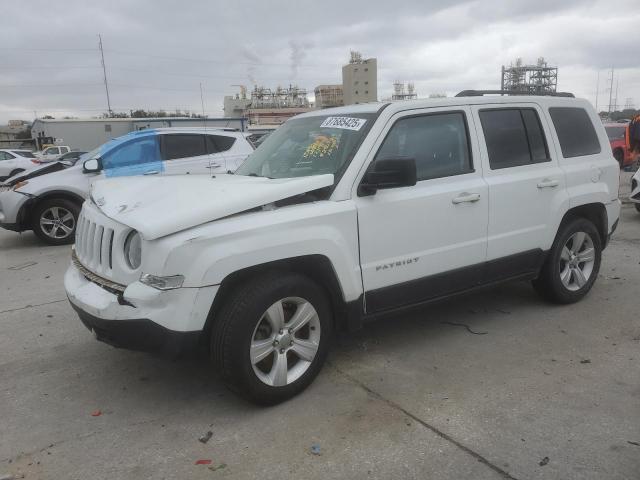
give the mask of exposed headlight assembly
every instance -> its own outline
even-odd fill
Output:
[[[124,251],[125,259],[127,263],[130,268],[135,270],[139,268],[141,264],[141,238],[140,234],[136,231],[131,231],[127,237],[124,244]]]
[[[184,281],[184,276],[180,275],[168,276],[157,276],[149,274],[141,274],[140,282],[147,285],[160,290],[167,290],[176,289],[181,287]]]

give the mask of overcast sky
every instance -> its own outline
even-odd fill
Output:
[[[10,119],[32,119],[36,115],[92,117],[105,112],[106,104],[97,34],[102,34],[112,109],[119,112],[136,108],[201,111],[200,83],[204,93],[205,112],[210,116],[222,116],[222,97],[237,92],[236,83],[251,86],[254,82],[269,87],[293,83],[312,92],[315,85],[341,82],[341,65],[347,62],[350,48],[378,59],[378,97],[389,97],[394,79],[414,82],[420,98],[433,93],[453,94],[466,88],[500,88],[500,67],[520,57],[533,64],[540,55],[559,68],[558,89],[572,92],[595,103],[597,76],[600,71],[599,110],[606,109],[609,97],[608,82],[611,66],[615,67],[614,94],[618,83],[618,102],[622,108],[628,99],[640,107],[640,1],[511,0],[457,1],[405,0],[401,2],[307,0],[269,1],[172,1],[157,0],[117,1],[69,0],[62,2],[23,0],[3,3],[0,36],[0,124]]]

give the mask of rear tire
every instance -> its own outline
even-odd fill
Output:
[[[61,245],[74,243],[76,227],[81,207],[74,202],[63,198],[52,198],[43,201],[37,205],[33,212],[32,219],[32,229],[37,236],[46,243],[50,245]]]
[[[577,302],[589,292],[598,275],[601,262],[602,245],[599,233],[593,223],[583,218],[576,218],[567,222],[561,226],[543,267],[539,277],[532,282],[536,291],[546,299],[555,303],[566,304]]]
[[[331,308],[324,290],[306,276],[290,272],[270,272],[258,276],[244,283],[235,290],[225,302],[216,317],[211,336],[211,356],[229,388],[252,402],[265,405],[280,403],[298,394],[312,382],[324,363],[328,352],[333,323]]]

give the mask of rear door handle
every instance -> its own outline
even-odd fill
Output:
[[[159,173],[159,171],[156,170],[152,171],[144,172],[143,175],[154,175]]]
[[[472,203],[476,202],[480,200],[480,194],[476,193],[471,193],[465,192],[452,199],[452,203],[454,204],[467,203]]]
[[[213,164],[209,164],[206,168],[210,168],[208,169],[215,168],[219,168],[221,165],[217,163],[211,163]]]
[[[555,179],[553,179],[545,178],[537,184],[538,189],[549,188],[554,188],[558,186],[559,185],[559,181]]]

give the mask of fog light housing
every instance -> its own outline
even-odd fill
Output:
[[[140,278],[140,282],[144,284],[160,290],[168,290],[180,288],[182,287],[184,280],[184,276],[180,275],[168,276],[157,276],[143,273]]]

